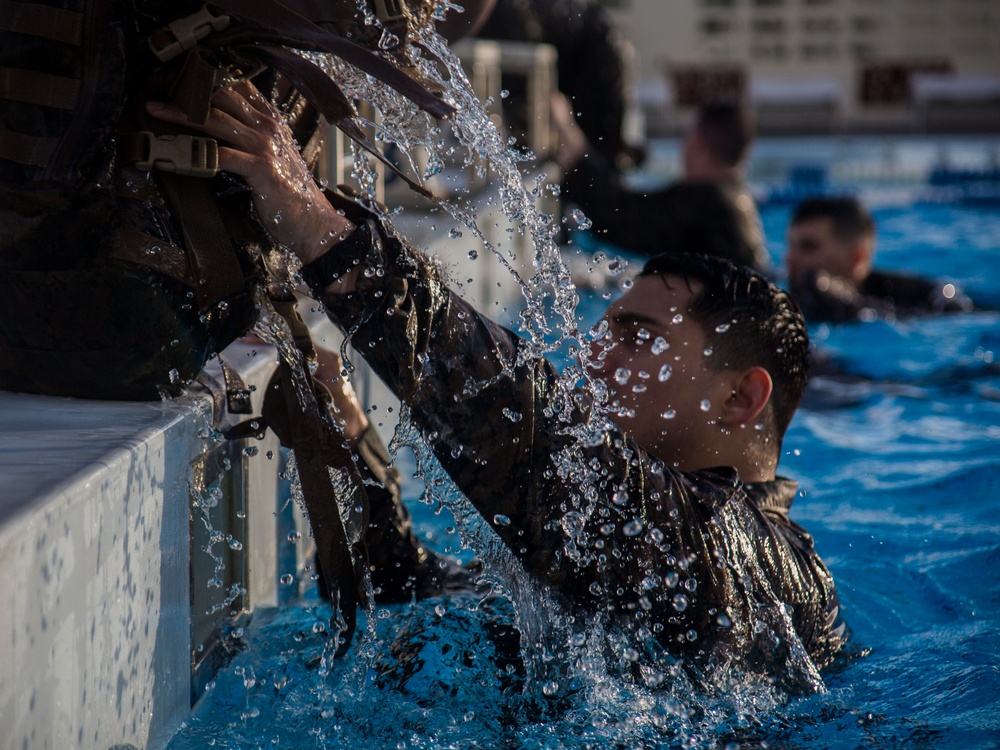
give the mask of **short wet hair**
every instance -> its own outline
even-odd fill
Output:
[[[695,127],[704,139],[710,153],[719,161],[729,167],[735,167],[747,158],[755,136],[756,128],[752,112],[744,105],[734,102],[716,102],[707,105],[700,110]]]
[[[692,300],[691,315],[706,333],[706,343],[714,350],[707,366],[716,369],[744,369],[756,366],[763,367],[771,376],[773,387],[770,401],[773,424],[764,423],[764,427],[774,438],[778,448],[804,393],[809,374],[810,354],[809,336],[802,313],[792,297],[750,268],[736,265],[724,259],[691,253],[657,255],[646,262],[639,276],[672,275],[682,277],[687,284],[693,279],[701,282],[703,288]]]
[[[848,195],[839,196],[822,196],[807,198],[796,207],[791,220],[792,226],[806,220],[821,219],[830,219],[834,236],[841,242],[850,243],[874,237],[876,229],[874,221],[870,213],[858,198]]]

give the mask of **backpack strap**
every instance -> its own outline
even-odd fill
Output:
[[[316,545],[319,563],[333,608],[332,626],[339,632],[338,656],[346,652],[356,627],[357,606],[369,606],[366,582],[367,552],[364,545],[364,533],[369,523],[369,507],[363,479],[343,435],[329,420],[332,397],[326,388],[312,378],[308,362],[316,360],[309,330],[295,308],[296,298],[290,293],[276,293],[272,290],[271,302],[290,329],[297,349],[304,361],[302,366],[310,393],[301,393],[294,369],[283,357],[265,395],[262,417],[283,444],[294,453],[304,503]]]

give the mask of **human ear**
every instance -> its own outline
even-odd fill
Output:
[[[770,375],[763,367],[756,366],[737,373],[732,382],[732,393],[724,404],[722,412],[717,421],[724,426],[735,427],[752,422],[766,407],[773,389],[773,385]]]

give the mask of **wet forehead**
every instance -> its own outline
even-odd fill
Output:
[[[619,299],[609,306],[606,317],[615,319],[627,317],[645,322],[655,326],[664,327],[672,322],[678,312],[687,313],[695,296],[702,290],[703,284],[696,279],[684,280],[681,276],[652,274],[636,279],[631,289]]]

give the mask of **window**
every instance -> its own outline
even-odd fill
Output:
[[[734,25],[732,21],[728,19],[718,18],[707,18],[702,20],[700,25],[702,33],[707,36],[716,36],[729,33],[733,30]]]
[[[837,48],[835,44],[829,43],[807,43],[800,46],[800,57],[805,60],[828,60],[837,57]]]
[[[828,17],[818,17],[816,18],[806,18],[802,19],[801,26],[803,30],[808,33],[834,33],[838,31],[839,26],[836,18]]]
[[[752,26],[754,33],[763,34],[779,34],[785,32],[785,22],[781,19],[770,19],[772,18],[762,19],[753,19]]]

